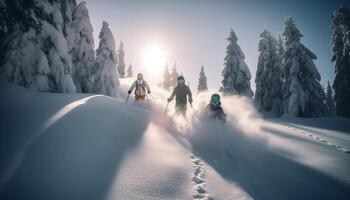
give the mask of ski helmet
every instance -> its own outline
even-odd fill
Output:
[[[185,82],[185,80],[183,76],[179,76],[177,79],[177,83],[180,84],[184,84]]]
[[[210,102],[215,105],[217,105],[221,104],[220,99],[220,95],[216,93],[212,95],[211,98]]]
[[[138,79],[140,80],[143,79],[143,74],[142,73],[138,73],[137,78]]]

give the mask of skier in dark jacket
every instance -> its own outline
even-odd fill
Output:
[[[218,119],[224,122],[226,122],[226,116],[227,116],[224,112],[221,106],[220,95],[218,94],[213,94],[211,97],[210,103],[208,104],[206,108],[206,112],[209,118],[212,119]]]
[[[177,79],[177,84],[178,84],[174,89],[171,96],[166,100],[169,102],[171,102],[176,95],[176,103],[175,107],[176,113],[181,113],[184,115],[186,114],[187,106],[187,97],[188,95],[188,100],[191,105],[192,105],[193,100],[192,99],[192,94],[189,87],[186,85],[185,84],[185,80],[183,76],[179,76]]]

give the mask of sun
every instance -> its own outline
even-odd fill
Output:
[[[145,49],[143,53],[143,59],[144,65],[149,71],[150,72],[155,74],[159,74],[163,69],[165,65],[165,52],[159,47],[149,47]]]

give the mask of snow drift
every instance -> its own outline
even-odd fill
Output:
[[[147,127],[149,116],[147,111],[117,103],[115,99],[99,95],[74,95],[52,94],[33,93],[1,81],[1,96],[2,102],[0,106],[1,114],[1,166],[0,170],[1,184],[0,199],[104,199],[106,194],[125,152],[134,147]],[[133,125],[137,120],[137,126]]]

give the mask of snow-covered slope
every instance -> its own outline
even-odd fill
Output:
[[[149,113],[143,110],[117,103],[114,99],[105,96],[95,95],[74,95],[31,93],[21,88],[15,87],[2,81],[1,86],[1,145],[1,196],[9,197],[5,199],[103,199],[114,176],[118,170],[124,154],[137,145],[148,125]],[[137,126],[133,125],[137,121]]]
[[[129,104],[125,104],[124,97],[121,93],[117,99],[99,95],[34,93],[1,80],[0,85],[0,145],[1,149],[0,166],[0,199],[153,199],[322,199],[348,199],[350,194],[350,153],[349,119],[339,118],[324,118],[305,120],[288,118],[261,120],[245,98],[224,97],[222,102],[229,117],[229,123],[211,122],[200,117],[200,111],[207,101],[209,93],[204,93],[194,98],[195,102],[194,108],[190,110],[187,119],[178,118],[173,119],[172,114],[174,105],[170,103],[168,115],[164,115],[166,93],[156,88],[152,88],[153,94],[149,96],[150,106],[146,103],[142,105],[135,104],[130,96]],[[130,81],[123,78],[120,89],[125,90]]]

